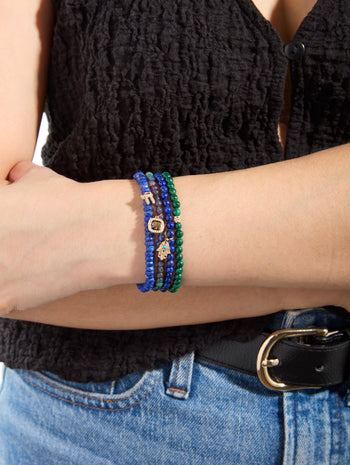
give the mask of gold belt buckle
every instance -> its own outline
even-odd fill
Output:
[[[257,358],[257,373],[260,380],[266,387],[273,390],[282,391],[301,389],[311,389],[309,388],[317,389],[317,386],[305,386],[289,385],[282,382],[279,382],[272,378],[269,372],[269,368],[279,366],[280,360],[276,358],[270,358],[270,351],[276,343],[282,339],[295,337],[315,335],[314,336],[326,337],[338,331],[330,333],[327,328],[291,329],[282,329],[274,332],[264,341],[259,350]]]

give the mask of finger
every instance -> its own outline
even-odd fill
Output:
[[[21,161],[16,164],[10,171],[8,176],[8,180],[11,182],[15,182],[20,180],[23,176],[29,173],[29,172],[41,168],[37,165],[36,165],[30,161]]]

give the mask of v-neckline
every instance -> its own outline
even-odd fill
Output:
[[[247,12],[250,11],[250,15],[257,21],[257,25],[270,32],[271,42],[282,51],[285,45],[280,34],[272,24],[260,11],[252,0],[238,0]],[[284,95],[288,72],[288,68],[286,68],[286,73],[284,77],[284,81],[277,84],[280,88],[281,96],[281,109],[276,129],[276,137],[279,144],[281,152],[284,158],[288,157],[288,151],[290,128],[293,112],[293,87],[291,87],[290,96],[290,110],[288,123],[284,131],[285,136],[282,139],[280,124],[282,111],[285,104],[285,95]],[[300,41],[304,40],[304,31],[307,30],[307,24],[311,21],[314,16],[323,11],[326,5],[329,0],[317,0],[312,8],[303,19],[300,24],[293,37],[289,42]],[[287,63],[287,59],[283,53],[278,60],[286,60],[285,63]],[[281,78],[276,75],[274,81]],[[282,62],[280,66],[284,66]]]
[[[308,12],[300,23],[291,40],[292,42],[298,36],[304,25],[314,14],[317,10],[322,9],[324,5],[328,0],[317,0],[309,12]],[[261,12],[256,5],[253,0],[242,0],[248,5],[249,3],[250,8],[254,10],[256,15],[261,18],[259,19],[269,26],[275,33],[278,37],[281,43],[283,44],[283,41],[279,32],[272,24],[270,20],[265,17]]]

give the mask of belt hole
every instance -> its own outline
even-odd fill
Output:
[[[325,365],[320,365],[316,367],[315,366],[315,371],[319,372],[323,372],[325,367],[323,366]]]

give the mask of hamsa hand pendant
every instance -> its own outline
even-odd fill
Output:
[[[168,240],[166,238],[159,246],[157,249],[158,254],[158,258],[161,260],[165,260],[170,253],[170,245]]]

